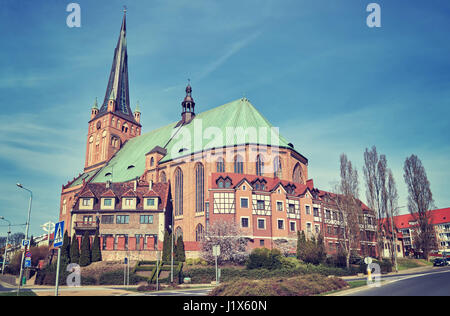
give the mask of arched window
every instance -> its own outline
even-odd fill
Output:
[[[225,166],[224,161],[222,157],[219,157],[217,160],[216,165],[216,169],[218,173],[224,173],[225,171]]]
[[[150,166],[153,166],[154,164],[154,157],[151,157],[150,162]]]
[[[282,168],[281,161],[279,157],[280,156],[276,156],[273,163],[274,177],[279,178],[283,177],[282,176]]]
[[[195,179],[196,199],[196,212],[200,212],[200,213],[204,211],[204,168],[202,164],[198,163],[195,168]]]
[[[238,154],[235,158],[234,163],[234,173],[242,174],[243,172],[243,160],[241,156],[239,155]]]
[[[204,228],[202,224],[198,224],[196,227],[195,231],[196,241],[198,242],[203,241],[204,237]]]
[[[175,231],[175,239],[178,239],[178,237],[183,236],[183,232],[181,227],[179,226],[178,226]]]
[[[175,216],[178,216],[183,215],[183,174],[180,168],[177,168],[175,172]]]
[[[304,183],[304,179],[303,178],[301,165],[298,162],[294,168],[293,173],[293,182],[296,183]]]
[[[165,183],[167,182],[166,174],[163,170],[160,174],[160,182]]]
[[[66,199],[64,199],[63,202],[62,213],[63,215],[66,214]]]
[[[258,155],[256,161],[256,175],[258,176],[262,176],[264,173],[264,162],[261,157],[261,155]]]
[[[118,120],[117,123],[117,128],[120,129],[120,120]]]

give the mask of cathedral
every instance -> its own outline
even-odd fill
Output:
[[[142,134],[141,117],[139,105],[132,111],[130,106],[126,30],[126,15],[124,14],[104,100],[101,104],[96,101],[92,108],[88,125],[84,172],[62,186],[59,217],[66,222],[65,228],[71,236],[81,237],[87,232],[92,236],[99,231],[103,260],[122,260],[125,256],[136,259],[155,259],[157,249],[162,249],[163,234],[167,230],[183,237],[187,257],[199,257],[202,243],[210,226],[222,221],[230,221],[239,227],[243,237],[247,239],[249,250],[258,247],[274,248],[289,245],[294,253],[298,231],[304,231],[308,238],[323,233],[328,253],[334,253],[339,247],[340,224],[342,217],[327,197],[329,193],[315,188],[313,180],[308,177],[308,159],[295,149],[246,98],[241,98],[203,112],[196,113],[192,86],[188,84],[181,105],[181,115],[173,118],[173,123]],[[374,236],[376,227],[374,214],[361,202],[364,213],[360,252],[374,255],[375,247]]]

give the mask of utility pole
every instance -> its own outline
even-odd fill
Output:
[[[5,249],[3,258],[2,271],[2,276],[4,273],[6,260],[7,254],[7,248],[9,240],[9,238],[11,231],[10,226],[11,228],[11,223],[8,219],[7,221],[2,215],[0,218],[1,219],[8,222],[9,223],[8,225],[7,240],[6,238]]]
[[[25,190],[29,192],[30,194],[30,196],[27,221],[26,226],[26,232],[25,239],[28,240],[29,229],[30,219],[31,210],[32,202],[32,191],[24,187],[19,183],[15,184],[20,188]],[[27,247],[26,246],[22,253],[21,264],[20,268],[19,283],[17,292],[17,296],[19,296],[21,284],[22,283],[23,271],[23,264],[24,260],[25,252],[27,249]]]

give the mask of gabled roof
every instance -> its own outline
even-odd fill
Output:
[[[167,154],[160,160],[160,164],[185,156],[210,149],[257,143],[261,145],[276,146],[283,148],[289,148],[299,155],[288,143],[286,139],[277,133],[267,119],[263,117],[247,99],[242,98],[199,114],[188,124],[175,128],[176,122],[128,140],[103,169],[94,177],[93,182],[106,182],[107,178],[105,175],[109,172],[113,172],[113,181],[122,182],[140,177],[145,172],[145,155],[157,146],[166,150]],[[197,136],[199,131],[206,135],[206,130],[213,128],[222,132],[223,138],[213,143],[209,140],[195,141],[193,136]],[[244,133],[234,137],[226,137],[229,128],[239,130],[251,128],[257,131],[261,128],[267,128],[267,137],[263,137],[262,133],[257,133],[255,141],[249,133]],[[179,140],[188,138],[193,146],[187,146]],[[126,169],[131,164],[136,167],[129,170]],[[183,147],[187,150],[180,151]]]
[[[114,197],[112,198],[116,197],[115,193],[110,189],[107,190],[100,195],[100,197]]]
[[[79,195],[79,197],[90,198],[91,198],[95,197],[94,193],[89,189],[91,188],[85,188]]]
[[[122,197],[136,197],[138,196],[136,192],[132,189],[129,189],[129,190],[124,193],[123,193]]]
[[[232,187],[230,188],[235,188],[241,185],[246,180],[253,188],[252,184],[259,180],[260,181],[265,181],[267,185],[266,185],[264,190],[257,190],[262,191],[272,192],[278,185],[282,185],[284,189],[287,185],[291,185],[295,187],[295,195],[297,196],[304,193],[307,188],[306,185],[287,181],[274,178],[259,176],[248,174],[222,173],[213,173],[212,176],[213,182],[212,189],[225,189],[223,188],[219,188],[216,181],[220,178],[227,178],[231,179],[232,183]]]

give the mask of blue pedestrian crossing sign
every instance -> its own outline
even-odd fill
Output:
[[[56,247],[61,247],[63,243],[64,225],[64,221],[59,221],[61,222],[56,223],[55,227],[54,236],[54,242],[53,246]]]

